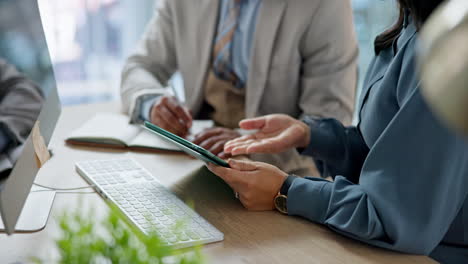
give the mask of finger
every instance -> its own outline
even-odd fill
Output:
[[[243,155],[247,155],[249,154],[248,150],[248,146],[241,146],[243,147],[238,147],[233,149],[230,153],[231,155],[236,156]]]
[[[250,150],[250,148],[253,144],[257,144],[259,142],[253,141],[252,142],[248,142],[244,144],[240,145],[237,146],[232,149],[230,153],[233,155],[241,155],[253,153],[258,153],[256,152],[252,152],[252,150]]]
[[[225,150],[227,152],[231,152],[229,153],[237,155],[241,154],[239,152],[246,152],[248,147],[257,142],[254,140],[247,140],[249,141],[241,142],[235,145],[230,145],[232,146]],[[246,153],[242,153],[244,154]]]
[[[238,137],[234,139],[229,141],[226,145],[232,145],[240,143],[253,139],[255,139],[255,135],[247,135],[239,137]]]
[[[156,116],[160,122],[160,123],[164,124],[164,127],[169,128],[165,130],[167,130],[174,133],[178,135],[182,135],[186,134],[187,130],[186,128],[182,126],[179,122],[171,122],[172,113],[168,112],[166,108],[161,108],[159,109],[161,110],[156,112]]]
[[[154,114],[154,117],[153,117],[151,122],[156,125],[168,131],[171,131],[171,127],[170,129],[166,124],[165,121],[161,120],[161,118],[156,114]]]
[[[227,153],[226,153],[223,151],[221,151],[218,155],[218,157],[224,160],[225,160],[231,157],[231,155]]]
[[[164,107],[160,107],[158,113],[161,119],[162,119],[167,123],[171,125],[171,127],[176,128],[174,129],[180,133],[180,134],[184,134],[188,131],[187,127],[179,122],[178,123],[179,118],[166,107],[162,106]]]
[[[189,123],[191,122],[192,118],[188,111],[181,106],[174,98],[169,98],[169,99],[165,101],[168,109],[173,115],[177,117],[177,120],[180,122],[182,119],[182,124],[187,128],[189,128]]]
[[[194,140],[193,143],[199,145],[206,140],[214,136],[216,136],[222,133],[224,131],[220,128],[211,128],[203,131],[196,135]]]
[[[246,143],[246,142],[250,142],[255,139],[255,136],[253,135],[246,135],[248,136],[244,136],[228,141],[225,145],[225,151],[229,151],[228,152],[234,148],[234,147],[242,145]]]
[[[157,113],[156,115],[158,119],[160,124],[162,125],[161,128],[165,129],[170,132],[180,136],[181,135],[185,134],[184,129],[183,129],[179,127],[174,124],[176,122],[171,122],[167,120],[169,119],[160,113]]]
[[[199,144],[201,147],[206,149],[209,150],[215,146],[218,142],[222,142],[222,149],[224,146],[224,144],[227,140],[227,136],[225,135],[218,135],[220,136],[215,136],[208,139],[204,141],[200,144]]]
[[[226,182],[234,191],[239,193],[241,189],[241,186],[235,181],[234,181],[229,173],[229,169],[226,169],[222,167],[214,165],[214,164],[209,163],[206,165],[209,170],[216,175]]]
[[[246,153],[246,154],[259,153],[275,153],[281,150],[282,146],[281,141],[270,139],[265,139],[258,142],[252,143],[251,145],[247,146]]]
[[[217,155],[223,151],[224,143],[228,140],[221,140],[217,142],[208,150],[215,155]]]
[[[233,186],[238,186],[242,185],[245,180],[243,176],[244,172],[230,168],[227,168],[215,165],[211,163],[207,163],[207,168],[216,175],[220,177],[221,178],[232,187]]]
[[[154,121],[153,123],[158,126],[165,130],[166,130],[172,133],[176,133],[176,132],[172,127],[171,125],[166,122],[166,121],[161,118],[159,114],[156,113],[154,117]]]
[[[228,162],[231,168],[235,170],[244,171],[254,171],[258,169],[258,167],[256,163],[255,162],[247,161],[242,161],[231,159]]]
[[[275,153],[283,149],[283,147],[282,140],[267,138],[268,139],[257,140],[253,140],[239,145],[234,147],[231,151],[232,156],[233,155],[237,155],[257,153]]]
[[[240,128],[248,130],[259,129],[263,128],[265,126],[266,122],[266,117],[260,117],[256,118],[243,120],[239,123]]]

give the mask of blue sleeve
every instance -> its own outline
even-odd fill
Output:
[[[288,210],[290,214],[302,216],[312,221],[326,225],[342,234],[367,243],[386,248],[410,253],[427,255],[439,244],[462,207],[468,193],[468,144],[462,139],[453,134],[436,120],[416,89],[410,94],[402,107],[370,151],[362,169],[359,184],[354,184],[340,175],[333,183],[312,179],[295,179],[288,192]]]
[[[345,127],[338,121],[334,119],[315,119],[307,116],[304,121],[310,128],[310,145],[305,149],[300,154],[312,156],[316,162],[317,166],[324,178],[330,176],[334,179],[336,175],[345,175],[352,182],[357,183],[359,180],[359,175],[363,164],[369,150],[360,133],[356,127]]]
[[[4,130],[6,129],[0,126],[0,153],[3,153],[8,145],[9,145],[10,141],[10,139],[7,132]]]

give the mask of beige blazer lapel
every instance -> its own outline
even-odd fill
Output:
[[[219,0],[201,0],[198,8],[200,8],[201,12],[194,12],[199,16],[197,25],[194,25],[195,30],[197,30],[197,37],[195,45],[196,47],[200,47],[200,54],[196,56],[200,64],[198,69],[194,69],[194,71],[198,71],[197,78],[193,90],[186,90],[186,100],[190,109],[199,109],[203,102],[203,95],[204,83],[208,72],[211,67],[210,63],[213,43],[216,32],[219,10]]]
[[[275,39],[287,5],[285,0],[264,0],[261,9],[257,23],[253,50],[249,70],[247,88],[246,113],[247,117],[252,117],[257,114],[258,107],[265,88],[266,81],[268,76]]]

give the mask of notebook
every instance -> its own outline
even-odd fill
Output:
[[[98,113],[83,125],[68,136],[65,143],[72,145],[80,145],[94,147],[121,149],[127,149],[137,151],[151,152],[168,151],[182,152],[178,147],[165,141],[143,128],[139,125],[129,124],[129,117],[123,114],[107,113]],[[188,140],[192,140],[193,136],[207,128],[213,127],[214,123],[210,120],[194,120]]]

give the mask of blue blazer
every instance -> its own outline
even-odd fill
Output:
[[[335,177],[334,183],[315,178],[295,179],[288,192],[288,214],[302,216],[312,221],[323,224],[342,234],[373,245],[409,253],[429,255],[439,261],[453,263],[468,263],[468,142],[457,136],[439,122],[429,109],[420,93],[420,81],[417,75],[416,59],[417,31],[415,24],[410,22],[392,47],[383,51],[373,60],[368,73],[359,103],[360,124],[356,127],[344,127],[335,119],[306,120],[311,130],[311,145],[302,152],[316,159],[323,173]]]

